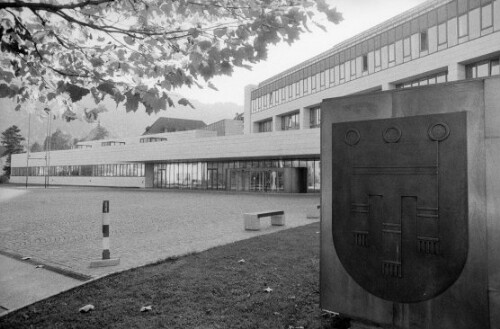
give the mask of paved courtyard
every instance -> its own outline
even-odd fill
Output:
[[[0,250],[32,257],[50,265],[95,277],[146,264],[169,257],[207,249],[211,247],[310,223],[316,220],[305,218],[319,202],[319,195],[232,194],[221,192],[98,188],[69,187],[37,188],[11,187],[0,187]],[[101,213],[103,200],[110,200],[110,225],[111,257],[120,257],[119,266],[99,268],[89,268],[90,261],[101,258],[102,238]],[[270,219],[262,219],[262,230],[257,232],[243,230],[242,213],[282,208],[286,215],[286,227],[270,226]]]

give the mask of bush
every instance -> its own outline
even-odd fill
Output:
[[[5,184],[9,182],[9,177],[8,177],[4,175],[0,176],[0,184]]]

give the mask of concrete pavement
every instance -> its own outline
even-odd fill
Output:
[[[45,270],[51,267],[67,274],[75,273],[88,278],[95,278],[115,272],[140,266],[170,257],[205,250],[212,247],[318,221],[307,218],[307,214],[319,204],[319,195],[291,195],[212,193],[205,191],[151,190],[65,187],[50,189],[31,189],[25,190],[21,187],[0,187],[0,306],[11,309],[23,306],[78,285],[84,282]],[[102,235],[101,212],[102,200],[110,200],[110,224],[111,257],[119,257],[121,261],[118,266],[99,268],[89,268],[90,262],[101,257],[102,249]],[[244,231],[242,213],[271,209],[284,210],[286,215],[286,227],[270,226],[269,219],[263,218],[261,231]],[[27,255],[45,264],[45,268],[35,268],[36,262],[28,263],[18,260]],[[5,257],[6,254],[15,255],[15,259]]]
[[[14,259],[0,254],[0,314],[22,307],[69,289],[83,283],[84,282],[48,270],[43,268],[37,268],[33,264]]]

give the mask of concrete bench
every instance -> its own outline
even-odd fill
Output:
[[[284,211],[280,210],[274,210],[270,211],[263,211],[251,213],[244,213],[244,226],[245,230],[260,230],[260,218],[265,217],[271,217],[271,225],[276,226],[281,226],[285,225],[285,218]]]

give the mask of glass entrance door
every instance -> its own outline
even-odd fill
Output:
[[[207,189],[218,189],[218,169],[208,169],[207,171],[208,175],[207,180]]]
[[[279,168],[270,168],[268,169],[232,169],[230,175],[230,182],[231,190],[242,191],[269,192],[275,192],[283,190],[283,169]]]

